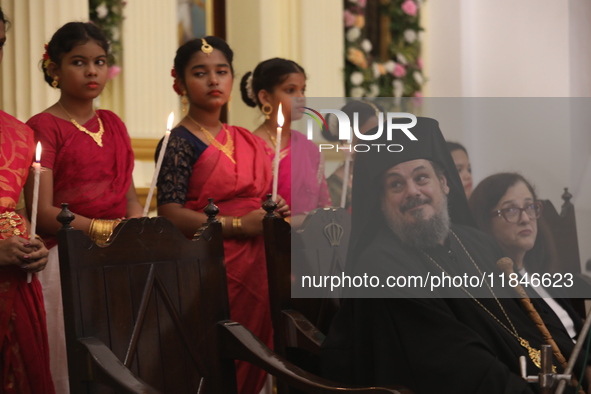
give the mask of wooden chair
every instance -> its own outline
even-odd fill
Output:
[[[236,393],[234,360],[243,360],[252,363],[305,392],[317,393],[349,391],[354,392],[396,392],[389,389],[346,389],[306,373],[275,354],[243,326],[230,320],[221,231],[221,225],[215,219],[216,209],[205,210],[210,217],[194,241],[187,240],[176,227],[164,218],[127,219],[117,227],[109,244],[100,248],[82,232],[69,226],[74,216],[65,208],[58,217],[63,226],[58,233],[59,250],[70,385],[72,393],[116,392],[121,393]]]
[[[564,202],[561,208],[560,215],[550,200],[542,200],[543,206],[543,211],[540,220],[539,227],[544,230],[549,232],[551,238],[548,243],[548,253],[556,257],[552,259],[547,271],[553,273],[571,273],[575,275],[577,286],[585,286],[591,282],[590,278],[581,272],[581,263],[579,249],[574,205],[571,202],[572,195],[568,192],[568,188],[564,188],[564,192],[562,198]],[[586,315],[585,309],[584,299],[580,298],[572,298],[571,302],[576,310],[584,320]]]
[[[309,371],[317,372],[318,368],[317,354],[328,330],[331,321],[339,306],[339,293],[329,294],[330,289],[322,288],[302,289],[299,284],[303,275],[339,275],[343,272],[350,231],[350,215],[344,209],[338,208],[317,209],[309,213],[301,227],[293,235],[291,226],[285,220],[274,215],[275,203],[269,198],[262,206],[268,212],[263,221],[272,322],[274,329],[274,347],[275,351],[297,365]],[[278,393],[290,392],[286,386],[278,385]]]

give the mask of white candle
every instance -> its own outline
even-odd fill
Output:
[[[36,150],[36,159],[34,164],[33,162],[34,176],[34,186],[32,208],[31,217],[31,221],[30,240],[34,240],[36,233],[36,226],[38,206],[39,186],[40,177],[40,173],[41,165],[40,167],[41,145],[39,141]],[[27,275],[27,283],[31,283],[32,277],[32,273],[28,272]]]
[[[276,141],[274,162],[273,175],[272,201],[277,201],[278,177],[280,159],[281,141],[282,127],[284,123],[284,117],[282,111],[282,105],[280,102],[278,110],[278,115],[277,119],[278,123]]]
[[[346,208],[346,199],[349,181],[349,177],[351,157],[352,142],[352,138],[353,130],[351,130],[351,133],[344,150],[345,158],[345,166],[344,171],[343,184],[341,198],[341,205],[340,203],[341,208]]]
[[[147,217],[150,205],[154,190],[156,186],[157,181],[160,170],[170,135],[172,126],[174,121],[174,113],[172,112],[168,115],[167,128],[159,154],[155,170],[152,181],[146,201],[143,212],[143,216]]]

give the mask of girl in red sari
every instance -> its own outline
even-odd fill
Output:
[[[142,208],[138,201],[132,179],[133,157],[130,139],[125,126],[119,117],[110,111],[93,109],[93,101],[102,91],[107,81],[107,55],[110,49],[107,40],[97,27],[90,23],[73,22],[65,25],[56,32],[48,44],[43,59],[43,71],[46,82],[61,92],[59,101],[27,122],[42,145],[41,164],[43,168],[40,180],[38,216],[38,227],[50,248],[50,259],[47,270],[39,277],[42,283],[48,320],[52,373],[58,393],[69,393],[58,256],[55,237],[60,225],[55,219],[60,210],[60,203],[68,202],[70,210],[77,216],[71,225],[85,232],[99,244],[105,242],[118,222],[125,217],[142,217]]]
[[[227,103],[231,92],[233,77],[232,61],[233,53],[226,42],[216,37],[207,37],[187,42],[177,50],[174,65],[175,89],[189,105],[187,114],[171,132],[158,180],[158,213],[175,223],[189,239],[207,218],[203,211],[208,202],[207,198],[213,198],[220,211],[218,218],[222,223],[224,242],[225,262],[232,319],[246,326],[268,346],[272,347],[272,329],[270,316],[264,248],[262,235],[262,220],[265,214],[260,205],[271,184],[270,162],[261,143],[247,129],[220,123],[220,115],[223,105]],[[237,381],[241,393],[258,393],[263,386],[265,374],[247,362],[237,362]],[[284,201],[280,201],[280,213],[289,214]]]
[[[314,209],[328,207],[332,205],[324,173],[324,162],[317,146],[302,134],[290,128],[292,122],[301,118],[305,110],[306,75],[304,69],[294,61],[280,58],[272,58],[259,63],[253,72],[249,72],[244,75],[241,82],[241,92],[243,101],[250,107],[259,107],[266,120],[252,133],[263,140],[267,153],[273,162],[276,146],[279,104],[282,104],[282,111],[285,118],[281,141],[278,186],[278,194],[284,196],[294,216],[290,221],[296,228],[308,212]]]
[[[41,285],[35,276],[28,285],[27,280],[27,272],[38,272],[46,266],[48,251],[39,239],[29,240],[24,207],[19,209],[17,205],[32,160],[34,149],[33,131],[20,121],[0,110],[0,189],[2,193],[0,197],[0,393],[34,393],[51,394],[55,393],[49,369],[49,352]],[[7,21],[0,7],[0,62],[3,55],[3,49],[6,39],[5,33]]]

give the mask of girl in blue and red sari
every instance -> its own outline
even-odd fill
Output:
[[[189,105],[187,114],[171,132],[158,179],[158,213],[172,221],[189,239],[207,218],[203,211],[211,197],[220,210],[218,218],[222,224],[231,318],[247,327],[268,346],[272,348],[272,330],[269,305],[262,222],[265,212],[260,208],[271,183],[270,161],[261,142],[246,129],[221,123],[220,118],[222,107],[228,102],[233,82],[232,51],[223,39],[209,36],[187,42],[177,50],[173,72],[175,90]],[[237,362],[237,380],[240,393],[258,393],[264,384],[265,373],[248,363]],[[278,200],[278,212],[287,216],[290,210],[282,198]]]

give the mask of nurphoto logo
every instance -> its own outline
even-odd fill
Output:
[[[377,112],[378,122],[377,132],[370,134],[364,134],[359,131],[359,116],[358,112],[354,112],[352,121],[346,113],[340,110],[332,109],[322,109],[318,111],[308,107],[304,107],[308,112],[303,112],[310,117],[307,121],[307,140],[313,140],[314,124],[315,122],[321,130],[322,127],[329,128],[328,124],[325,118],[322,114],[332,114],[336,116],[339,140],[348,142],[343,147],[336,144],[319,144],[319,150],[349,150],[353,149],[356,152],[367,152],[373,149],[378,151],[383,148],[390,152],[402,152],[403,146],[399,144],[373,144],[359,143],[362,141],[373,141],[381,137],[385,127],[388,141],[392,141],[392,135],[395,130],[401,130],[411,141],[417,141],[417,139],[410,130],[416,125],[417,121],[416,116],[410,113],[400,112]],[[400,123],[400,119],[408,119],[409,123]],[[355,136],[358,142],[352,145],[353,135]],[[386,116],[386,123],[383,121]]]

